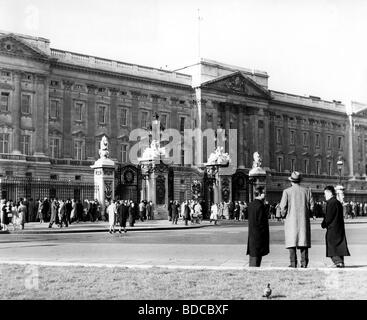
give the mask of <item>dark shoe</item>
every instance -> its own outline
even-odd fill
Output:
[[[344,263],[340,263],[336,264],[336,267],[339,268],[344,268],[344,266],[345,268]]]
[[[297,268],[297,265],[293,264],[291,264],[287,267],[292,268]]]
[[[128,230],[124,230],[124,233],[128,232],[126,231]]]
[[[307,265],[301,265],[301,268],[307,268]]]

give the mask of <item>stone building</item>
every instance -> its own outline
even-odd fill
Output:
[[[116,162],[118,182],[117,197],[138,199],[141,186],[138,167],[129,162],[129,149],[137,142],[129,140],[129,134],[133,128],[148,128],[156,113],[165,128],[174,128],[181,132],[189,128],[237,129],[237,170],[234,174],[222,176],[222,192],[226,199],[247,199],[249,186],[248,172],[252,165],[252,154],[258,150],[263,157],[263,165],[267,171],[268,194],[271,200],[278,200],[282,189],[288,185],[289,172],[296,169],[304,174],[306,183],[311,187],[315,195],[321,195],[324,185],[337,183],[339,173],[336,164],[339,158],[343,160],[342,180],[347,189],[347,196],[363,198],[366,173],[367,136],[365,136],[367,106],[353,103],[354,109],[347,114],[345,105],[338,101],[326,101],[314,96],[301,96],[270,90],[268,86],[268,76],[266,72],[242,68],[204,59],[193,65],[170,71],[116,61],[50,48],[50,41],[43,38],[0,32],[0,177],[20,176],[41,179],[61,179],[93,181],[93,172],[90,167],[98,156],[98,148],[102,136],[106,135],[110,142],[110,156]],[[206,185],[202,165],[184,165],[184,151],[181,165],[169,166],[168,183],[168,198],[181,200],[191,197],[191,182],[198,179]],[[204,152],[204,163],[211,150]]]

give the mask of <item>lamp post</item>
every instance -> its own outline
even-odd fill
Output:
[[[337,160],[337,164],[339,175],[339,185],[341,185],[341,174],[344,162],[343,164],[343,162],[340,157],[338,161]]]

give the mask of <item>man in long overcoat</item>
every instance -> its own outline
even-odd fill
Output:
[[[248,209],[248,234],[247,255],[249,255],[249,267],[260,267],[261,263],[262,257],[269,253],[269,227],[268,216],[265,209],[264,202],[265,196],[264,187],[258,186],[255,190],[255,197],[254,201],[249,204]]]
[[[324,190],[325,198],[327,202],[326,213],[321,225],[322,227],[327,229],[325,238],[326,240],[326,256],[331,258],[335,266],[342,268],[344,267],[344,256],[350,256],[347,244],[343,214],[343,207],[340,201],[337,200],[335,190],[333,186],[327,186]]]
[[[300,184],[301,180],[301,174],[295,170],[288,179],[291,181],[292,186],[284,190],[280,204],[282,218],[285,218],[284,222],[285,238],[285,244],[290,253],[290,267],[297,268],[297,256],[296,249],[301,250],[301,267],[306,268],[309,262],[308,255],[308,250],[311,246],[311,237],[310,216],[314,207],[314,203],[310,189],[302,187]]]

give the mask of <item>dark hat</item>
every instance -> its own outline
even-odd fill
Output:
[[[301,180],[301,174],[299,172],[295,171],[293,171],[291,175],[288,179],[292,182],[300,182]]]

